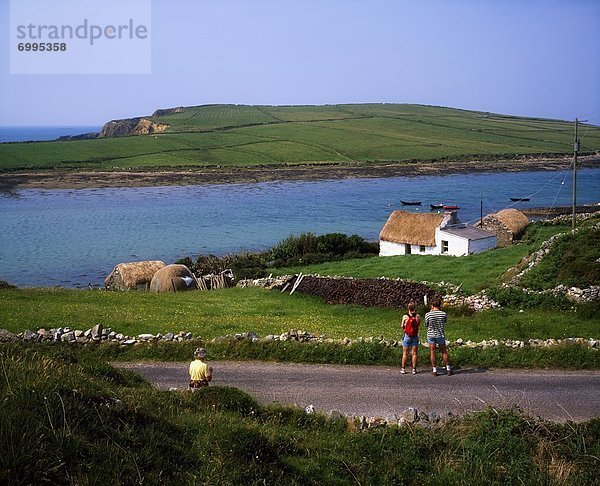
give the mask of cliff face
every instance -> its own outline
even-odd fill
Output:
[[[99,137],[104,138],[137,135],[144,135],[153,133],[164,132],[170,125],[157,123],[148,118],[138,117],[139,118],[134,118],[119,120],[113,120],[105,124],[102,128]]]
[[[178,113],[183,112],[183,107],[178,107],[174,108],[162,109],[157,109],[152,115],[153,120],[156,117],[169,115]]]

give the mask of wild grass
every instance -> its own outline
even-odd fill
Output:
[[[417,484],[594,484],[600,448],[600,419],[579,423],[553,424],[532,418],[517,410],[489,410],[456,418],[431,429],[412,427],[360,430],[351,422],[280,405],[264,406],[237,389],[215,386],[192,392],[160,392],[128,372],[117,369],[73,348],[2,345],[0,352],[0,400],[3,405],[0,421],[0,484],[285,484]]]
[[[168,131],[153,135],[90,140],[0,144],[0,171],[83,168],[93,170],[218,167],[229,168],[264,165],[332,163],[346,164],[424,160],[436,161],[492,158],[511,158],[517,160],[525,154],[565,154],[571,151],[572,126],[561,121],[515,117],[429,106],[394,104],[361,104],[322,106],[267,106],[211,105],[185,108],[179,113],[157,117],[156,121],[172,125]],[[600,128],[586,125],[585,145],[581,151],[591,153],[600,149]]]
[[[464,292],[471,293],[499,284],[506,269],[520,261],[530,251],[526,245],[516,245],[506,248],[498,248],[487,252],[466,257],[452,257],[433,255],[407,255],[388,257],[375,257],[363,259],[355,259],[311,265],[273,269],[273,273],[279,275],[293,275],[301,272],[305,274],[316,274],[324,276],[333,275],[360,278],[376,278],[380,277],[399,278],[416,281],[424,281],[447,282],[461,287]]]
[[[272,269],[275,275],[292,275],[301,272],[305,274],[334,275],[361,278],[376,278],[380,277],[399,278],[416,281],[445,282],[461,287],[462,291],[470,294],[502,283],[503,276],[507,269],[516,264],[527,255],[540,243],[530,244],[523,243],[504,248],[499,248],[478,254],[470,255],[466,257],[451,257],[439,255],[405,255],[389,257],[377,257],[330,262],[320,264]],[[554,231],[559,232],[561,228],[555,227]]]
[[[353,338],[383,335],[389,339],[397,338],[402,310],[324,304],[321,299],[296,293],[292,295],[256,288],[233,288],[213,291],[170,294],[158,294],[132,292],[126,293],[65,289],[25,289],[0,291],[0,327],[17,332],[27,329],[66,327],[85,330],[99,323],[127,335],[146,333],[189,331],[202,338],[209,339],[231,333],[255,331],[260,335],[277,334],[293,329],[302,329],[318,335],[327,335],[334,338]],[[499,339],[560,338],[577,336],[598,337],[598,317],[592,313],[582,316],[574,309],[559,311],[551,309],[528,309],[521,313],[519,308],[494,310],[465,315],[450,313],[447,329],[448,338],[477,340],[495,338]]]
[[[521,281],[522,285],[532,289],[541,290],[551,288],[561,284],[571,287],[585,288],[594,285],[600,284],[600,266],[598,262],[600,258],[600,229],[594,229],[587,227],[575,234],[567,234],[554,244],[548,253],[540,263],[526,274]]]
[[[233,288],[215,291],[168,294],[158,294],[131,292],[124,293],[63,289],[34,289],[0,290],[0,327],[16,332],[28,329],[67,327],[84,330],[98,323],[127,335],[146,333],[189,331],[206,341],[223,335],[254,331],[263,337],[269,334],[280,334],[291,329],[301,329],[317,335],[330,337],[335,339],[383,336],[387,340],[401,339],[400,321],[403,310],[326,305],[321,299],[296,293],[292,295],[256,288]],[[588,305],[565,310],[505,308],[477,313],[450,310],[446,329],[448,340],[516,339],[520,340],[575,337],[598,338],[599,320],[597,309]],[[326,359],[336,359],[332,356],[341,350],[321,348]],[[265,352],[269,359],[279,359],[276,350]],[[258,359],[259,356],[246,355],[246,359]]]

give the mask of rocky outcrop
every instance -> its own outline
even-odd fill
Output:
[[[169,128],[168,124],[157,123],[148,118],[139,117],[137,118],[133,118],[118,120],[113,120],[107,123],[103,126],[99,136],[101,138],[119,137],[123,136],[140,135],[144,135],[162,132]]]
[[[62,136],[57,139],[59,141],[86,140],[95,139],[99,137],[100,133],[101,132],[90,132],[86,133],[77,135],[70,135]]]
[[[154,119],[161,116],[165,116],[183,112],[183,107],[179,107],[164,109],[158,109],[152,114],[152,118]]]

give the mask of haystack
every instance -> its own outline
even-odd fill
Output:
[[[148,288],[155,273],[162,268],[165,267],[165,263],[161,261],[142,261],[138,262],[122,263],[117,264],[109,275],[105,280],[105,288],[108,290],[144,290]]]
[[[180,264],[173,264],[168,265],[156,272],[150,284],[150,292],[177,292],[181,291],[194,290],[198,289],[197,282],[195,277],[187,266]]]
[[[529,223],[529,219],[521,212],[513,208],[508,208],[484,217],[481,223],[477,223],[477,226],[495,234],[497,238],[497,243],[498,247],[503,247],[510,246],[514,240],[520,237]]]

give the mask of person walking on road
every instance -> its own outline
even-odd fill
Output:
[[[212,380],[212,373],[213,369],[204,362],[206,355],[206,350],[203,348],[197,348],[194,352],[194,360],[190,364],[189,370],[190,378],[189,389],[193,391],[198,388],[208,386],[210,381]]]
[[[436,346],[438,346],[442,354],[443,360],[446,366],[447,374],[450,377],[453,373],[446,348],[445,331],[445,327],[447,320],[447,316],[445,312],[441,310],[442,300],[438,295],[431,299],[431,310],[425,314],[425,322],[427,326],[427,340],[430,351],[430,357],[432,368],[432,376],[438,376],[438,372],[436,364]]]
[[[419,343],[418,333],[421,320],[421,318],[416,311],[416,304],[412,301],[408,303],[408,313],[402,316],[402,322],[403,336],[402,343],[403,349],[401,374],[407,374],[405,369],[410,348],[412,360],[412,374],[417,374],[417,365],[418,355],[417,355]]]

